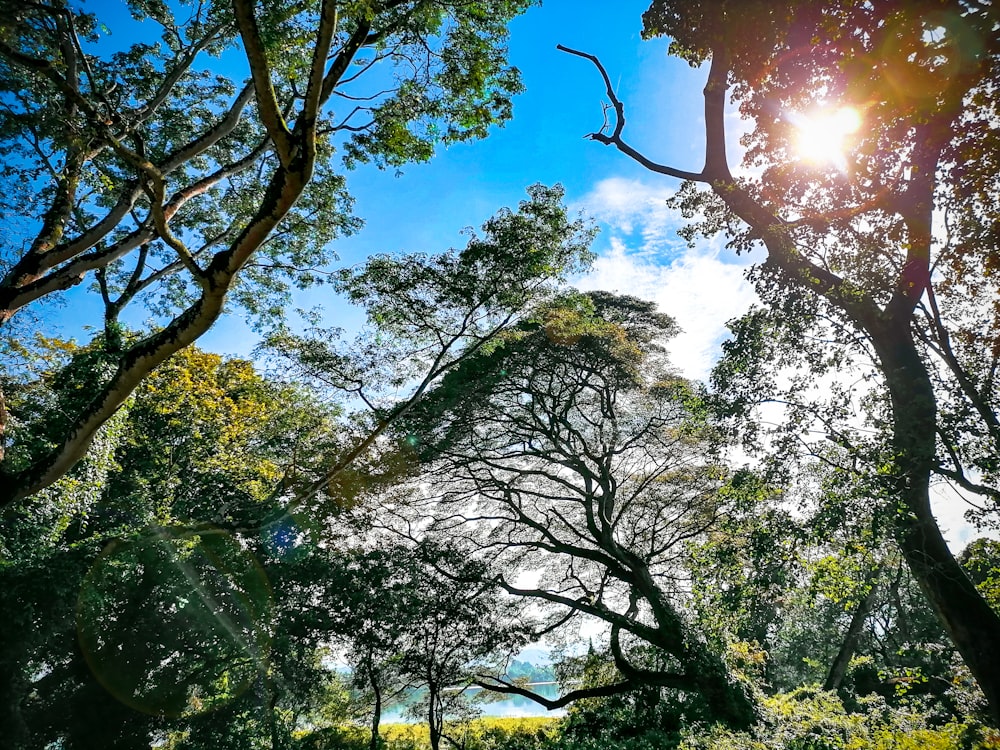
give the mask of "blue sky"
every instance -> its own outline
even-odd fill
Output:
[[[502,206],[513,206],[525,197],[525,187],[535,182],[563,184],[572,208],[596,219],[602,231],[593,248],[600,254],[592,273],[575,281],[579,287],[609,289],[653,299],[678,319],[684,332],[673,344],[674,361],[688,377],[706,378],[728,319],[742,313],[753,297],[741,274],[745,261],[707,243],[691,251],[675,235],[680,219],[666,209],[664,202],[678,181],[648,173],[615,150],[584,138],[603,123],[604,85],[596,69],[587,61],[556,50],[558,43],[600,56],[627,108],[626,139],[656,160],[697,171],[703,162],[702,89],[707,74],[667,55],[667,39],[641,40],[641,16],[649,0],[623,0],[612,7],[573,0],[547,0],[512,22],[509,59],[521,70],[526,92],[515,99],[513,120],[483,140],[444,148],[428,163],[406,165],[401,174],[364,165],[348,175],[348,185],[365,226],[358,234],[335,243],[342,265],[355,265],[373,252],[433,252],[464,244],[461,229],[478,226]],[[46,309],[47,334],[89,339],[80,323],[99,325],[101,314],[96,293],[82,285],[67,295],[65,307]],[[207,350],[242,356],[250,355],[258,340],[236,312],[219,321],[198,344]],[[120,0],[89,0],[84,5],[104,19],[110,33],[101,40],[104,47],[126,46],[145,31],[128,17]],[[322,287],[295,296],[295,308],[324,307],[327,325],[352,329],[362,319]],[[143,323],[142,311],[127,318],[133,325]],[[224,64],[242,68],[236,59]]]
[[[609,6],[570,0],[548,0],[514,21],[511,28],[510,59],[521,71],[527,91],[514,101],[514,119],[484,140],[443,149],[428,163],[405,166],[402,175],[365,166],[349,175],[349,187],[356,200],[356,213],[366,221],[363,231],[334,245],[343,264],[356,264],[373,252],[433,252],[465,243],[459,232],[467,226],[477,227],[501,206],[512,206],[525,197],[524,187],[536,182],[563,184],[572,207],[598,219],[602,231],[594,247],[601,254],[593,273],[577,282],[583,288],[605,288],[656,299],[664,310],[678,318],[685,332],[675,344],[674,358],[687,376],[705,377],[726,320],[742,312],[751,297],[736,260],[711,245],[689,252],[673,232],[679,218],[668,213],[663,202],[678,182],[651,174],[612,149],[583,138],[602,124],[603,83],[591,63],[555,50],[559,43],[600,56],[628,109],[627,138],[657,160],[697,170],[703,161],[702,92],[706,73],[667,56],[667,39],[641,40],[641,16],[649,0],[629,0]],[[247,355],[256,340],[236,316],[221,321],[200,343],[207,350]],[[349,327],[358,323],[358,313],[344,308],[323,288],[296,296],[295,304],[306,309],[322,303],[328,324]]]

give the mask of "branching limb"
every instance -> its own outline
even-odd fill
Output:
[[[281,112],[271,78],[270,69],[254,10],[254,0],[233,0],[234,11],[240,35],[243,41],[246,55],[249,64],[261,120],[274,145],[282,166],[287,168],[293,159],[293,144],[292,135]]]
[[[707,181],[704,173],[695,173],[656,163],[626,143],[621,136],[625,123],[624,105],[615,92],[608,73],[598,58],[594,55],[570,48],[560,44],[557,49],[566,53],[586,59],[593,63],[603,78],[608,96],[615,111],[615,123],[610,136],[602,130],[590,134],[588,137],[605,145],[612,145],[650,171],[684,180],[703,182]]]
[[[985,425],[995,445],[1000,449],[1000,420],[958,359],[951,344],[951,337],[943,322],[932,284],[927,284],[927,296],[930,309],[928,317],[936,335],[936,342],[932,342],[918,329],[917,333],[938,355],[945,363],[954,376],[962,392],[973,406]]]
[[[177,60],[174,66],[160,84],[155,94],[135,113],[131,127],[141,124],[150,118],[160,107],[168,97],[173,88],[190,68],[199,53],[215,40],[225,27],[224,23],[218,23],[206,30],[202,38],[189,47],[185,51]]]
[[[319,103],[325,103],[330,97],[357,54],[367,43],[367,38],[371,27],[369,21],[363,19],[358,21],[358,26],[347,42],[337,55],[324,77],[319,94]]]
[[[491,691],[507,694],[518,695],[532,700],[550,710],[562,708],[578,700],[587,698],[606,697],[630,692],[642,686],[641,683],[637,683],[627,680],[620,682],[602,686],[573,690],[554,699],[546,698],[526,688],[501,680],[489,675],[480,675],[473,684]]]

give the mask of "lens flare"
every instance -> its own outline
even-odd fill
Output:
[[[216,708],[247,690],[255,679],[267,670],[271,632],[272,598],[269,581],[259,563],[228,533],[218,530],[160,530],[137,539],[113,542],[101,554],[85,578],[77,605],[77,629],[83,655],[98,682],[121,702],[138,711],[159,716],[188,716]]]
[[[831,164],[843,172],[847,171],[847,154],[851,145],[851,136],[861,128],[863,120],[860,113],[852,107],[843,107],[836,109],[826,109],[814,111],[808,115],[796,114],[789,117],[796,130],[794,146],[797,154],[803,161],[817,165]]]

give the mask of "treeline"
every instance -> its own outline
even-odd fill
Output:
[[[503,677],[509,681],[518,681],[530,684],[553,682],[555,678],[555,673],[549,664],[540,665],[514,658],[510,662]]]
[[[538,302],[487,345],[466,355],[404,413],[392,418],[329,400],[346,360],[333,356],[329,337],[280,337],[271,341],[276,375],[261,374],[251,363],[187,349],[145,382],[79,467],[4,524],[3,603],[4,722],[10,747],[305,747],[380,746],[382,711],[419,690],[410,715],[427,726],[430,746],[505,747],[650,746],[665,747],[769,747],[780,739],[820,737],[854,746],[962,747],[987,741],[984,707],[974,682],[897,554],[885,544],[885,523],[855,478],[817,460],[793,483],[781,485],[725,459],[728,438],[709,394],[672,373],[662,347],[676,326],[648,302],[604,293],[564,293]],[[34,431],[58,418],[60,400],[77,398],[106,346],[100,338],[85,348],[53,340],[31,353],[53,376],[12,390],[21,424]],[[570,707],[568,717],[542,731],[468,732],[478,708],[461,689],[473,685],[534,698],[544,707]],[[987,597],[995,597],[1000,545],[984,538],[969,546],[962,560]],[[522,648],[542,637],[557,644],[553,668],[539,669],[515,658]],[[555,678],[564,688],[560,698],[535,695],[529,684]],[[374,430],[382,431],[347,468],[338,467]],[[590,648],[580,649],[580,625],[586,622]],[[352,667],[346,678],[332,667],[342,658]]]

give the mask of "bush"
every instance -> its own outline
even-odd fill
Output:
[[[1000,749],[1000,738],[994,739],[984,727],[971,722],[952,721],[937,727],[929,726],[926,716],[907,707],[889,707],[881,697],[873,696],[859,700],[856,712],[848,712],[837,695],[814,688],[804,688],[764,700],[765,719],[749,733],[731,732],[720,727],[695,727],[687,731],[677,750],[820,750],[985,750]]]

